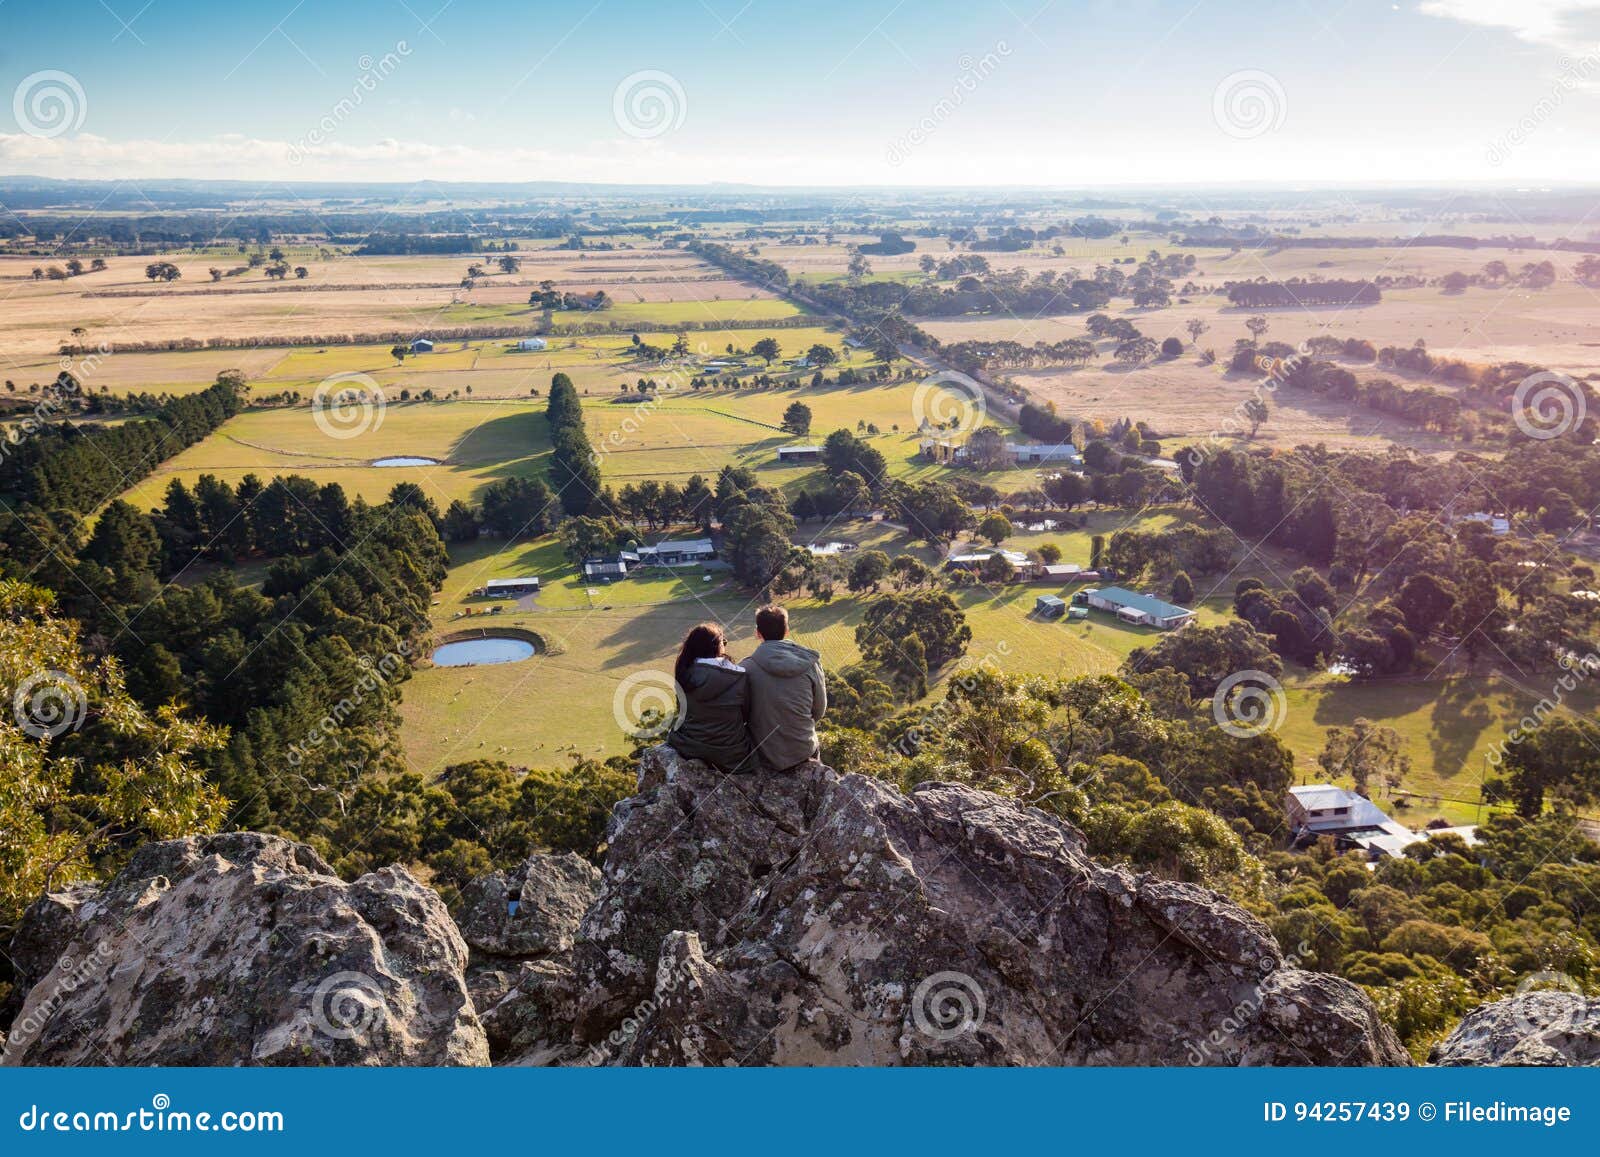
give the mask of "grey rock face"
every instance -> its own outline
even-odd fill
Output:
[[[512,872],[494,872],[473,882],[464,890],[460,907],[461,930],[470,948],[468,983],[487,1032],[492,1057],[497,1064],[542,1065],[570,1062],[582,1051],[573,1041],[576,983],[569,957],[580,921],[600,890],[600,872],[583,858],[569,853],[561,856],[534,855]],[[509,897],[517,897],[516,911],[510,911]]]
[[[1482,1006],[1469,1013],[1445,1040],[1434,1046],[1429,1058],[1432,1063],[1449,1066],[1600,1066],[1600,1000],[1574,991],[1533,991]]]
[[[308,1065],[487,1064],[489,1050],[465,984],[466,949],[440,898],[401,868],[384,868],[346,885],[310,848],[268,835],[236,833],[147,844],[104,889],[34,906],[21,938],[62,945],[54,965],[33,984],[8,1037],[4,1063],[72,1065]]]
[[[580,920],[600,889],[600,873],[592,864],[573,853],[558,855],[534,855],[512,872],[497,871],[475,880],[463,890],[458,921],[463,938],[475,954],[512,960],[553,956],[570,951]],[[509,896],[518,897],[516,913],[510,912]]]
[[[810,765],[787,775],[726,776],[659,746],[643,757],[639,795],[618,805],[610,828],[602,894],[585,916],[575,950],[578,1036],[606,1062],[641,1064],[1407,1064],[1410,1060],[1359,988],[1340,979],[1289,968],[1267,928],[1234,904],[1204,889],[1103,867],[1088,859],[1079,833],[1052,817],[992,795],[949,784],[925,783],[907,797],[876,780]]]

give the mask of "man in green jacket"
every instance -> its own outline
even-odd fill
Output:
[[[827,706],[827,693],[819,653],[788,640],[788,616],[783,606],[767,605],[756,613],[756,628],[762,643],[743,664],[750,680],[750,734],[762,766],[771,771],[788,771],[819,755],[815,723],[824,717]]]

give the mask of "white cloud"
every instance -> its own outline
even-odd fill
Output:
[[[1595,48],[1600,25],[1600,0],[1423,0],[1418,9],[1425,14],[1507,31],[1523,41],[1569,50],[1588,52]]]

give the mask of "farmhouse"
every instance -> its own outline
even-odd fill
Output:
[[[1065,464],[1071,466],[1080,466],[1084,460],[1072,443],[1049,444],[1019,444],[1007,443],[1007,450],[1018,465],[1041,464]]]
[[[778,462],[783,463],[792,463],[816,461],[821,458],[823,448],[819,445],[793,445],[779,448],[777,452]]]
[[[665,541],[653,546],[643,546],[638,549],[637,558],[640,565],[646,565],[670,567],[691,565],[716,558],[714,546],[709,538]]]
[[[548,349],[548,343],[546,339],[538,337],[530,337],[519,340],[516,348],[520,351],[542,351]]]
[[[1470,825],[1417,832],[1394,820],[1370,800],[1356,793],[1328,784],[1292,787],[1284,804],[1294,843],[1301,844],[1325,835],[1332,837],[1342,846],[1360,849],[1374,860],[1386,856],[1399,859],[1407,846],[1446,833],[1458,835],[1470,845],[1477,843],[1476,828]]]
[[[1130,591],[1120,587],[1106,587],[1085,591],[1086,601],[1090,607],[1111,612],[1124,621],[1135,624],[1156,626],[1165,629],[1172,629],[1184,626],[1195,618],[1195,612],[1150,596]]]
[[[531,575],[504,579],[489,579],[480,592],[487,597],[504,598],[514,598],[540,592],[540,577]]]
[[[412,355],[430,353],[434,351],[434,343],[431,339],[425,338],[417,338],[410,343],[409,348]]]

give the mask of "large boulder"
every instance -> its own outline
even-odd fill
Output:
[[[512,871],[496,871],[476,879],[464,888],[458,907],[458,921],[461,933],[475,958],[533,959],[568,953],[582,917],[600,890],[601,874],[591,863],[574,853],[559,855],[536,854]],[[514,912],[509,900],[517,899]]]
[[[463,891],[458,907],[460,928],[469,948],[468,985],[484,1026],[495,1064],[544,1065],[570,1062],[582,1051],[573,1042],[576,983],[569,957],[580,921],[600,890],[600,872],[581,856],[536,854],[511,871],[497,871],[472,881]]]
[[[1600,999],[1588,997],[1574,987],[1534,990],[1482,1006],[1467,1014],[1449,1036],[1433,1047],[1429,1060],[1444,1066],[1600,1066]]]
[[[440,898],[401,868],[389,867],[344,884],[312,849],[276,837],[238,833],[148,844],[101,890],[47,898],[31,910],[18,937],[56,960],[33,984],[10,1031],[4,1058],[6,1064],[97,1065],[448,1065],[488,1063],[487,1043],[464,982],[467,949]]]
[[[578,986],[576,1031],[591,1064],[1274,1064],[1307,1065],[1407,1064],[1410,1060],[1359,988],[1341,979],[1291,968],[1265,925],[1215,892],[1095,864],[1074,828],[1042,812],[962,786],[930,782],[905,795],[878,781],[812,764],[783,775],[728,776],[659,746],[642,757],[639,795],[618,804],[608,832],[603,891],[584,918],[572,957]]]

